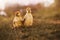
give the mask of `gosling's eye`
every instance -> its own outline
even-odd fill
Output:
[[[16,16],[19,16],[17,13]]]

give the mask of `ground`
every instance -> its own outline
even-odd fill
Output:
[[[57,25],[56,20],[54,21],[55,23],[48,21],[39,20],[34,22],[34,24],[32,26],[28,27],[22,27],[14,29],[12,29],[6,25],[8,25],[9,24],[5,24],[1,29],[0,27],[0,40],[60,40],[60,30],[59,32],[60,28],[60,24],[58,23]],[[41,22],[37,22],[39,21],[40,21]]]

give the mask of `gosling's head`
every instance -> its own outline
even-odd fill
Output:
[[[27,7],[26,10],[27,13],[31,13],[31,8],[29,7]]]
[[[20,15],[21,17],[21,14],[18,10],[15,14],[15,16],[19,17]]]

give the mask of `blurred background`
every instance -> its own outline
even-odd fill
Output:
[[[60,0],[0,0],[0,40],[60,40]],[[11,29],[12,25],[12,22],[16,11],[20,11],[24,16],[26,12],[25,13],[25,9],[28,7],[30,7],[32,11],[33,19],[34,17],[34,22],[32,26],[33,27],[27,28],[23,28],[19,29],[19,28],[16,30],[15,31]]]

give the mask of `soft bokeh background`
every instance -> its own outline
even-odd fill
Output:
[[[0,40],[60,40],[60,0],[0,0]],[[32,26],[33,27],[26,28],[28,27],[23,27],[15,29],[17,30],[13,30],[11,29],[12,25],[12,22],[16,11],[21,11],[21,12],[24,16],[26,12],[25,13],[25,9],[28,7],[30,7],[32,10],[32,14],[34,18],[34,22]]]

